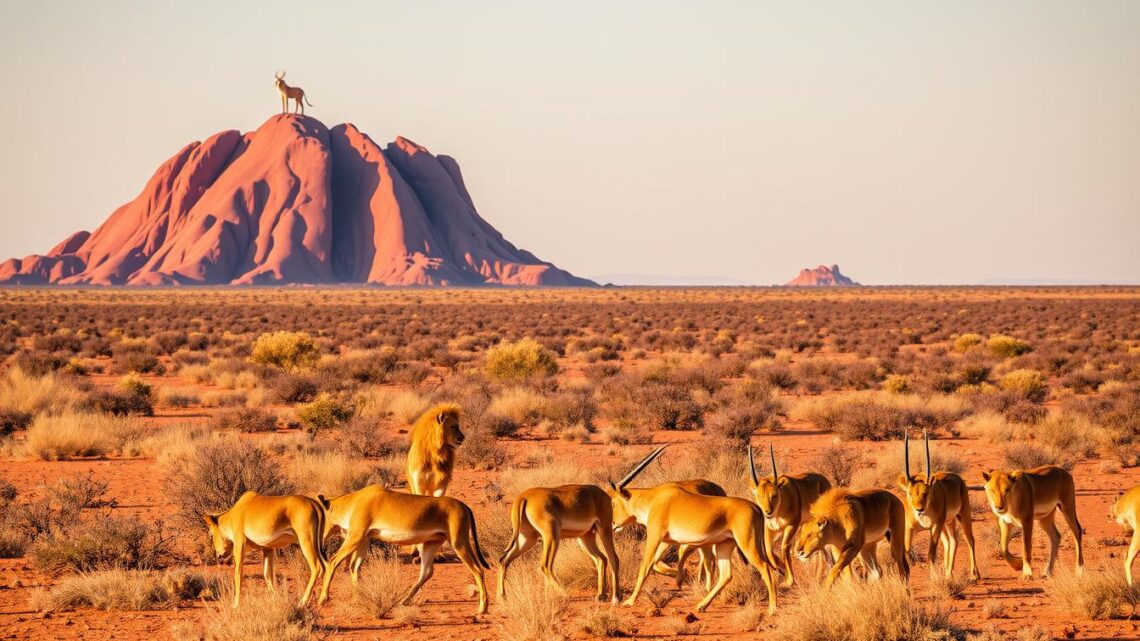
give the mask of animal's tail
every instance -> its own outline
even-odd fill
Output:
[[[313,107],[312,103],[308,101],[307,95],[303,94],[302,93],[302,97],[308,106]]]
[[[508,554],[516,547],[519,535],[519,531],[522,517],[525,512],[526,499],[519,499],[516,503],[512,505],[512,513],[511,515],[513,526],[512,536],[511,541],[506,550],[500,555],[499,562],[501,566]]]
[[[326,547],[326,535],[327,521],[328,517],[327,513],[330,503],[323,495],[318,494],[316,498],[319,507],[318,514],[317,549],[326,573],[329,569],[330,562]]]
[[[464,505],[469,520],[470,530],[470,534],[475,553],[479,564],[485,569],[489,570],[492,568],[482,552],[477,533],[476,521],[473,513],[469,506]]]

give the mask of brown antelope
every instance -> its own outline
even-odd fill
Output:
[[[561,539],[577,539],[580,546],[593,560],[597,575],[597,600],[604,600],[607,564],[611,602],[617,603],[620,595],[618,582],[619,562],[613,543],[613,509],[609,495],[597,485],[565,485],[551,488],[530,488],[519,494],[511,504],[510,515],[513,530],[510,544],[500,557],[497,591],[500,598],[505,597],[505,577],[510,564],[542,539],[543,547],[540,567],[547,584],[560,591],[564,591],[554,572],[554,563]],[[626,484],[652,461],[648,459],[636,466],[619,484]]]
[[[702,612],[732,578],[732,554],[738,547],[747,561],[760,572],[769,592],[769,613],[774,613],[776,606],[776,590],[772,572],[773,566],[764,548],[764,517],[758,506],[744,499],[693,494],[677,486],[669,484],[635,494],[620,484],[611,484],[610,492],[616,511],[646,524],[646,545],[634,590],[623,605],[630,606],[634,604],[649,573],[671,544],[699,547],[711,546],[717,560],[718,581],[696,607]]]
[[[932,472],[929,438],[924,429],[926,474],[911,475],[909,455],[909,436],[904,431],[904,473],[899,476],[898,483],[904,494],[904,502],[907,506],[906,519],[905,547],[908,553],[912,550],[914,532],[919,529],[931,530],[928,551],[928,560],[933,574],[939,540],[944,552],[943,569],[947,579],[953,575],[957,546],[957,530],[960,523],[968,549],[970,568],[970,578],[976,580],[980,578],[977,566],[968,487],[964,480],[954,472]]]
[[[1110,517],[1133,532],[1128,552],[1124,560],[1124,571],[1128,585],[1133,585],[1132,568],[1133,563],[1140,550],[1140,530],[1137,525],[1140,521],[1140,486],[1136,486],[1123,493],[1114,503],[1110,511]]]
[[[785,574],[783,585],[788,586],[794,585],[794,575],[791,565],[792,552],[797,534],[802,524],[811,519],[810,507],[822,494],[831,488],[830,480],[816,472],[782,476],[778,474],[773,448],[770,443],[771,478],[761,478],[756,469],[752,446],[748,446],[749,467],[752,492],[765,517],[765,547],[777,565]],[[780,535],[780,554],[775,554],[775,538]]]
[[[890,543],[892,555],[905,582],[909,576],[909,566],[904,545],[905,521],[905,508],[900,499],[889,491],[876,489],[851,492],[843,488],[834,488],[824,493],[811,507],[812,519],[801,527],[800,535],[796,543],[796,554],[802,560],[806,560],[812,555],[828,547],[837,560],[822,583],[828,589],[841,573],[850,576],[849,566],[857,556],[868,569],[871,578],[877,579],[882,573],[875,553],[878,542],[884,538]]]
[[[299,109],[301,114],[304,115],[304,107],[307,102],[309,107],[314,106],[307,101],[305,91],[299,87],[292,87],[284,82],[285,72],[281,71],[275,75],[275,83],[279,91],[282,102],[282,113],[288,113],[288,101],[293,100],[296,105],[295,112]]]
[[[344,560],[351,557],[350,566],[351,579],[354,584],[358,581],[360,565],[368,550],[369,540],[373,538],[395,545],[416,545],[422,550],[420,576],[403,600],[404,604],[410,604],[422,585],[432,577],[436,552],[445,543],[450,543],[463,563],[472,574],[479,594],[477,614],[484,614],[488,608],[483,569],[491,569],[480,548],[473,513],[467,505],[453,498],[422,496],[387,490],[374,484],[349,494],[322,501],[328,514],[323,534],[326,538],[337,531],[344,531],[344,542],[329,563],[318,603],[327,601],[330,584],[336,569]]]
[[[316,582],[323,576],[329,576],[331,572],[324,550],[322,534],[326,524],[324,507],[318,501],[302,495],[264,496],[247,490],[230,509],[215,515],[203,515],[215,553],[220,559],[232,553],[234,566],[232,606],[239,607],[245,548],[262,551],[264,578],[271,591],[275,589],[275,551],[297,542],[310,571],[309,580],[300,598],[300,605],[307,605]]]
[[[685,581],[685,563],[694,548],[700,552],[700,561],[698,579],[703,581],[707,590],[712,588],[714,564],[713,551],[710,546],[695,548],[682,544],[679,548],[676,568],[672,568],[662,561],[658,561],[653,568],[656,573],[676,578],[677,587],[682,587]],[[667,487],[676,487],[691,493],[712,496],[728,496],[723,488],[715,483],[702,479],[693,479],[684,481],[666,483],[650,488],[630,488],[626,490],[632,495],[638,495]],[[614,520],[615,532],[634,521],[645,527],[644,521],[638,520],[637,515],[624,512],[627,501],[613,500]],[[652,452],[638,464],[636,469],[641,470],[659,456],[668,446],[661,446]],[[614,499],[615,491],[611,485],[610,496]],[[629,483],[633,477],[627,477],[623,482]]]
[[[1021,570],[1023,580],[1032,577],[1031,560],[1033,525],[1034,520],[1040,521],[1050,541],[1050,551],[1044,574],[1050,576],[1058,552],[1061,536],[1055,522],[1056,513],[1059,507],[1075,539],[1077,574],[1083,570],[1082,530],[1077,517],[1074,480],[1069,472],[1057,466],[1043,466],[1029,470],[1019,470],[1010,472],[996,471],[983,472],[986,495],[998,523],[1000,536],[1000,553],[1013,570]],[[1022,527],[1024,558],[1018,558],[1010,553],[1008,547],[1011,527],[1015,525]]]

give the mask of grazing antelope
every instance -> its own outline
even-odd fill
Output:
[[[410,432],[410,444],[406,465],[409,487],[412,494],[438,496],[445,495],[453,473],[456,449],[463,443],[465,437],[460,428],[460,409],[458,405],[443,402],[427,410],[417,419]]]
[[[551,488],[530,488],[519,494],[511,504],[510,515],[513,530],[511,541],[499,560],[497,591],[500,598],[505,597],[505,577],[510,564],[536,544],[540,537],[544,546],[540,566],[547,584],[564,591],[554,572],[554,563],[561,539],[577,539],[580,546],[593,560],[597,575],[597,600],[604,600],[606,575],[608,566],[611,601],[616,604],[620,596],[618,580],[619,562],[613,543],[613,510],[609,495],[596,485],[564,485]],[[650,462],[644,461],[622,479],[621,484],[627,483]]]
[[[635,603],[650,570],[661,558],[670,544],[698,547],[711,546],[717,560],[718,581],[696,606],[702,612],[732,578],[732,554],[738,547],[747,561],[761,573],[769,593],[769,614],[776,610],[776,589],[772,572],[774,568],[764,548],[764,517],[758,506],[744,499],[694,494],[669,484],[641,492],[632,492],[621,484],[611,484],[610,495],[615,505],[614,512],[630,515],[646,525],[646,545],[634,590],[623,605],[630,606]]]
[[[392,491],[374,485],[323,502],[328,514],[324,531],[325,538],[338,531],[344,531],[344,542],[329,563],[318,602],[323,603],[327,600],[330,584],[336,569],[345,559],[351,557],[350,566],[351,579],[354,584],[358,581],[360,566],[368,550],[369,541],[373,538],[395,545],[416,545],[422,550],[420,576],[403,600],[405,606],[410,603],[424,583],[432,577],[435,554],[444,543],[450,543],[475,580],[479,595],[477,614],[484,614],[488,608],[483,569],[491,569],[480,548],[473,513],[467,505],[454,498],[423,496]]]
[[[878,542],[885,538],[890,543],[892,555],[904,580],[909,578],[909,568],[904,544],[905,522],[905,508],[900,499],[889,491],[875,489],[852,492],[842,488],[834,488],[824,493],[811,507],[812,520],[802,525],[796,545],[796,554],[802,560],[806,560],[812,555],[828,547],[837,561],[824,579],[823,586],[829,588],[841,572],[850,577],[849,565],[858,556],[867,568],[871,577],[876,579],[882,574],[875,554]]]
[[[300,598],[300,605],[307,604],[317,580],[330,574],[322,536],[326,524],[324,507],[317,500],[299,495],[268,496],[246,491],[228,511],[215,515],[209,514],[203,515],[215,553],[220,558],[232,553],[234,566],[232,607],[239,607],[244,554],[247,548],[261,551],[263,556],[263,574],[270,591],[275,590],[275,551],[297,542],[310,571],[309,580]]]
[[[281,71],[275,75],[275,83],[279,91],[282,102],[282,114],[287,113],[288,109],[288,101],[293,100],[303,116],[304,114],[304,107],[307,102],[309,107],[314,106],[307,101],[305,91],[299,87],[292,87],[284,82],[285,72]]]
[[[978,580],[980,576],[977,566],[968,487],[964,480],[954,472],[932,472],[929,438],[924,429],[924,438],[926,469],[925,475],[911,475],[909,456],[909,436],[904,431],[904,473],[899,475],[898,483],[904,494],[904,501],[907,507],[906,520],[905,547],[908,553],[912,550],[913,537],[916,530],[927,529],[931,531],[928,551],[928,559],[933,573],[939,540],[944,552],[943,568],[947,579],[953,575],[957,545],[957,530],[960,523],[968,549],[971,579]]]
[[[788,586],[794,585],[794,575],[791,565],[792,551],[796,536],[802,524],[811,518],[810,507],[822,494],[831,488],[831,484],[825,476],[815,473],[780,476],[777,471],[774,449],[770,443],[771,479],[760,477],[756,469],[752,446],[748,446],[749,467],[752,492],[765,517],[765,549],[772,555],[776,564],[785,574],[783,585]],[[775,538],[779,534],[781,550],[779,555],[775,555]]]
[[[1059,507],[1075,539],[1076,557],[1076,571],[1079,575],[1083,569],[1082,530],[1076,512],[1075,485],[1072,475],[1062,468],[1050,465],[1027,470],[983,472],[986,495],[998,523],[1000,535],[1000,553],[1012,569],[1022,571],[1022,579],[1032,577],[1031,561],[1033,521],[1039,520],[1050,541],[1050,551],[1044,574],[1050,576],[1058,552],[1061,536],[1055,522],[1056,511]],[[1012,525],[1021,526],[1023,533],[1023,558],[1018,558],[1009,552],[1008,545]]]
[[[656,491],[660,488],[676,487],[691,493],[712,496],[728,496],[723,488],[715,483],[701,479],[683,481],[661,484],[652,488],[629,488],[628,492],[633,495]],[[658,561],[654,566],[654,571],[665,576],[675,577],[677,586],[682,587],[685,581],[685,563],[694,548],[687,545],[680,545],[676,568],[671,568],[663,561]],[[714,564],[713,551],[709,545],[697,548],[700,554],[700,561],[698,579],[703,581],[707,590],[712,588]],[[645,522],[638,520],[638,515],[625,512],[626,501],[613,500],[614,520],[615,532],[628,524],[636,522],[645,527]],[[667,445],[656,449],[640,462],[635,469],[642,470],[665,450]],[[614,499],[615,491],[611,486],[610,497]],[[629,483],[633,477],[628,476],[622,482]]]
[[[1140,485],[1130,489],[1117,499],[1110,511],[1110,517],[1133,532],[1128,552],[1124,560],[1124,571],[1128,585],[1133,585],[1132,568],[1133,563],[1140,550],[1140,530],[1137,526],[1140,521]]]

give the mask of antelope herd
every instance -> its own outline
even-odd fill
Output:
[[[497,595],[504,599],[507,569],[514,560],[541,541],[540,570],[550,588],[563,590],[553,568],[561,540],[574,539],[592,559],[597,573],[597,599],[619,602],[621,591],[613,532],[635,522],[646,528],[645,548],[635,584],[624,605],[634,604],[651,570],[675,577],[679,586],[684,582],[686,559],[695,551],[701,556],[700,577],[708,591],[696,607],[702,612],[732,578],[732,556],[737,552],[760,573],[769,592],[769,613],[776,611],[776,573],[782,574],[785,586],[793,584],[792,554],[804,562],[816,555],[819,573],[830,564],[823,585],[827,588],[839,577],[853,578],[852,563],[858,557],[869,579],[882,574],[875,548],[885,539],[902,580],[909,579],[909,557],[916,529],[931,530],[928,560],[933,571],[939,542],[943,553],[942,569],[947,577],[953,574],[959,526],[968,545],[970,578],[979,579],[970,513],[969,487],[960,475],[932,468],[928,436],[924,432],[925,474],[911,473],[908,434],[903,437],[903,471],[898,480],[904,499],[884,489],[854,491],[834,486],[821,474],[780,475],[770,446],[771,476],[760,477],[749,445],[749,475],[754,501],[729,496],[719,485],[703,479],[666,483],[649,488],[629,487],[636,477],[665,452],[665,445],[655,449],[617,483],[530,488],[519,494],[510,505],[511,540],[499,559]],[[233,607],[239,607],[242,557],[247,548],[263,551],[265,580],[272,590],[275,550],[297,542],[311,572],[300,603],[307,604],[318,581],[322,581],[318,603],[325,603],[336,567],[348,559],[352,582],[356,584],[371,539],[402,546],[415,545],[421,561],[420,576],[405,598],[407,604],[432,574],[435,555],[443,544],[449,542],[474,579],[478,593],[477,615],[488,611],[483,571],[491,569],[480,547],[474,515],[466,503],[444,496],[452,475],[455,451],[464,441],[458,406],[445,404],[429,409],[413,426],[407,471],[410,493],[371,486],[337,498],[244,494],[227,512],[204,516],[216,554],[234,557]],[[1061,538],[1054,519],[1059,508],[1075,539],[1077,573],[1083,568],[1082,531],[1077,518],[1073,476],[1061,467],[1045,466],[1029,470],[983,472],[985,494],[998,523],[1001,556],[1026,578],[1031,576],[1031,547],[1035,521],[1040,523],[1051,543],[1045,574],[1051,574]],[[1139,486],[1126,492],[1111,509],[1114,519],[1135,531],[1140,512]],[[1131,564],[1140,550],[1140,533],[1134,533],[1124,565],[1126,580],[1132,584]],[[1023,529],[1023,557],[1015,557],[1008,548],[1012,525]],[[330,536],[343,532],[344,542],[331,558],[324,547]],[[662,561],[667,549],[678,545],[678,561],[674,569]]]

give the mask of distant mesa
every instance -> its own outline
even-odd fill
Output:
[[[788,287],[834,287],[861,286],[858,282],[841,273],[838,265],[834,264],[829,267],[821,264],[815,268],[805,268],[801,270],[798,276],[784,285]]]
[[[278,114],[253,132],[223,131],[202,142],[192,142],[160,166],[138,197],[115,210],[94,232],[75,232],[46,254],[0,262],[0,284],[131,285],[258,285],[350,283],[415,286],[543,285],[548,286],[595,286],[511,244],[477,212],[456,161],[401,137],[382,148],[350,123],[328,128],[313,117]]]

